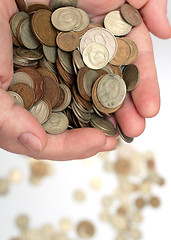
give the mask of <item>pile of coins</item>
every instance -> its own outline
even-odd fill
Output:
[[[117,131],[113,124],[106,118],[117,111],[122,105],[125,99],[127,91],[131,91],[135,89],[138,83],[140,75],[137,66],[133,64],[138,56],[138,49],[136,43],[125,35],[131,31],[132,27],[141,24],[142,19],[138,11],[129,4],[122,5],[120,11],[113,11],[107,14],[104,20],[103,24],[91,22],[87,13],[81,9],[76,8],[76,0],[66,1],[52,0],[50,6],[35,3],[30,5],[25,1],[18,0],[17,3],[21,11],[16,13],[10,20],[11,32],[14,45],[13,57],[14,67],[14,73],[12,81],[7,92],[13,97],[15,103],[27,109],[40,123],[46,131],[51,134],[59,134],[63,132],[67,129],[87,127],[93,127],[101,130],[108,136],[117,136]],[[134,139],[125,136],[117,123],[118,132],[126,141],[130,142]]]

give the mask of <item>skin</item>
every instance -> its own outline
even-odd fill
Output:
[[[0,40],[0,114],[0,147],[6,150],[14,153],[27,155],[39,159],[63,160],[80,159],[92,156],[101,151],[107,151],[115,149],[117,143],[117,139],[113,137],[106,137],[101,131],[94,129],[77,129],[69,131],[57,136],[46,134],[42,127],[32,115],[27,111],[19,106],[15,106],[12,99],[6,92],[12,78],[13,73],[12,64],[12,41],[10,31],[9,20],[13,14],[17,12],[18,10],[14,0],[0,0],[0,27],[2,34]],[[153,117],[158,113],[160,106],[160,97],[151,39],[149,33],[149,31],[156,35],[157,37],[166,39],[171,37],[171,28],[167,20],[166,13],[167,0],[129,0],[128,2],[135,7],[140,10],[144,21],[141,25],[133,29],[129,35],[137,44],[139,49],[139,55],[135,64],[139,67],[141,78],[137,87],[132,93],[128,95],[122,107],[116,112],[115,117],[125,134],[131,137],[139,136],[145,130],[145,118],[149,118]],[[78,0],[78,6],[86,11],[94,21],[101,21],[107,13],[120,7],[126,1],[122,0]],[[51,0],[37,0],[37,2],[49,4]],[[28,3],[35,2],[30,0]],[[114,122],[114,118],[110,119]]]

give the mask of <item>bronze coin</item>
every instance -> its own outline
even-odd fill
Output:
[[[160,205],[160,199],[157,197],[153,197],[155,196],[151,197],[150,201],[150,205],[155,208],[159,207]]]
[[[59,97],[59,85],[51,78],[44,76],[43,75],[44,85],[44,96],[50,103],[52,108],[57,104]]]
[[[56,40],[57,32],[53,26],[52,26],[51,22],[51,18],[52,12],[49,12],[51,11],[45,9],[41,9],[34,13],[33,17],[32,18],[32,29],[35,35],[42,44],[49,46],[56,46]]]
[[[128,65],[124,68],[123,73],[123,78],[125,82],[127,90],[127,91],[131,91],[135,89],[138,84],[140,77],[140,75],[139,70],[137,66],[133,64],[129,64],[131,65]]]
[[[140,209],[144,207],[145,206],[145,202],[143,198],[139,197],[141,198],[137,198],[135,202],[135,203],[138,209],[139,208]]]
[[[77,79],[77,85],[78,91],[81,97],[87,101],[91,101],[91,99],[87,94],[84,88],[84,76],[86,72],[90,70],[88,67],[82,67],[84,68],[80,68],[79,72],[78,70]]]
[[[19,10],[22,11],[27,12],[28,10],[28,5],[26,0],[15,0],[16,3]]]
[[[127,37],[124,37],[124,39],[129,45],[131,50],[131,54],[129,58],[125,63],[125,65],[131,64],[131,63],[135,62],[136,58],[137,60],[138,54],[138,48],[135,42],[131,39]]]
[[[37,68],[36,70],[39,72],[42,77],[48,77],[54,80],[54,82],[58,83],[58,80],[55,74],[48,69],[46,68]]]
[[[64,51],[69,52],[73,51],[79,46],[79,42],[80,42],[78,35],[75,32],[71,31],[69,32],[63,32],[59,33],[56,39],[56,44],[57,42],[58,47]]]
[[[57,103],[54,108],[59,108],[63,103],[65,99],[65,92],[64,91],[60,86],[59,84],[59,98]]]
[[[87,110],[90,110],[92,107],[91,103],[86,101],[79,95],[78,91],[75,86],[74,84],[72,89],[73,93],[73,94],[75,98],[75,99],[81,106]]]
[[[42,76],[40,75],[38,71],[32,68],[26,67],[27,68],[23,68],[16,71],[17,72],[24,72],[28,74],[32,79],[34,84],[33,90],[35,91],[35,103],[36,103],[41,100],[42,96],[43,98],[44,88],[44,84]]]
[[[28,6],[28,14],[32,14],[30,13],[35,12],[41,9],[45,9],[52,12],[52,9],[47,5],[39,3],[30,3]]]
[[[13,91],[19,94],[22,98],[24,102],[24,107],[27,109],[31,108],[34,104],[35,100],[35,95],[33,89],[31,88],[27,85],[23,83],[17,83],[13,85],[8,89],[11,91]]]
[[[129,24],[133,26],[137,26],[141,24],[142,20],[142,18],[138,10],[136,9],[132,6],[126,3],[127,4],[124,4],[122,5],[120,10],[121,14],[125,21],[129,23]]]
[[[117,47],[117,51],[115,57],[109,62],[113,65],[119,66],[120,65],[125,65],[126,62],[129,58],[131,54],[131,49],[129,45],[124,39],[125,38],[116,38],[118,49]]]

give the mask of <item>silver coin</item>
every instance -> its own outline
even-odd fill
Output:
[[[30,19],[25,19],[21,24],[19,30],[20,37],[23,44],[26,48],[31,49],[35,49],[39,47],[40,43],[35,36],[32,31],[31,27],[31,23]]]
[[[55,64],[56,64],[57,56],[57,47],[55,46],[56,47],[52,47],[44,45],[43,46],[43,51],[45,56],[47,60]]]
[[[82,16],[78,10],[76,8],[72,7],[63,7],[54,11],[52,15],[51,20],[52,23],[55,28],[61,31],[69,31],[73,30],[81,25],[82,20]]]
[[[83,67],[85,67],[85,63],[84,65],[80,52],[81,51],[75,50],[74,49],[73,56],[73,60],[77,68],[79,69]]]
[[[24,107],[24,102],[22,98],[18,93],[11,91],[7,91],[8,94],[13,98],[15,105],[17,105],[23,107]]]
[[[17,48],[17,50],[16,50],[18,55],[23,58],[27,60],[31,60],[35,61],[40,59],[43,58],[43,53],[41,48],[35,49],[30,49],[20,46],[22,47]]]
[[[65,132],[67,130],[69,122],[67,117],[66,116],[66,115],[61,112],[57,112],[59,113],[52,113],[49,120],[45,123],[42,125],[46,132],[50,133],[51,134],[59,134]]]
[[[103,131],[105,135],[106,134],[108,136],[115,136],[117,135],[117,131],[113,124],[108,120],[104,117],[103,118],[98,116],[97,114],[92,114],[90,124],[94,127]]]
[[[116,53],[117,49],[117,44],[115,36],[110,32],[107,29],[103,28],[94,28],[89,30],[82,36],[80,43],[80,51],[82,54],[84,50],[87,45],[93,42],[97,42],[103,44],[108,49],[109,53],[109,61],[111,61],[114,57]]]
[[[106,29],[110,31],[110,32],[116,36],[122,36],[127,34],[131,31],[132,27],[132,26],[125,21],[122,17],[120,13],[120,11],[113,11],[109,13],[108,13],[105,18],[104,21],[104,25]]]
[[[83,79],[83,83],[84,89],[86,93],[90,98],[92,94],[92,87],[95,81],[100,77],[97,71],[91,70],[91,69],[87,71],[84,75]]]
[[[50,7],[53,9],[51,10],[56,10],[58,8],[69,6],[76,7],[77,5],[77,0],[64,0],[66,1],[60,0],[51,0]]]
[[[77,9],[80,13],[82,16],[82,20],[80,26],[74,29],[74,31],[78,32],[81,31],[82,31],[87,28],[90,22],[90,19],[88,15],[84,10],[77,8]]]
[[[120,136],[125,142],[129,143],[133,142],[134,138],[126,136],[123,132],[118,123],[117,124],[117,129]]]
[[[29,15],[26,13],[22,11],[18,12],[12,17],[11,22],[11,26],[12,32],[17,39],[17,27],[19,23],[22,19],[28,18],[29,20]]]
[[[51,108],[50,110],[49,105],[46,101],[42,100],[40,101],[32,107],[29,111],[39,122],[40,124],[44,124],[48,119],[51,113]]]
[[[122,104],[126,96],[126,85],[124,81],[119,75],[113,74],[108,74],[104,76],[100,81],[97,88],[97,93],[98,99],[100,102],[104,107],[113,109],[116,108]]]
[[[60,62],[62,66],[68,73],[73,74],[74,74],[74,70],[72,60],[72,53],[63,51],[59,48],[58,49],[58,57]]]
[[[34,85],[34,83],[32,79],[27,73],[23,72],[17,72],[13,74],[13,77],[11,82],[10,85],[11,86],[17,83],[24,83],[26,84],[33,89]]]
[[[109,61],[109,52],[107,48],[103,45],[100,43],[93,42],[93,43],[88,44],[85,48],[83,52],[83,60],[86,66],[92,69],[99,70],[97,69],[101,69],[106,66]]]

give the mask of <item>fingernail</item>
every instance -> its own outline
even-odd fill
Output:
[[[39,139],[40,138],[38,138],[34,135],[28,132],[21,134],[18,138],[18,139],[20,142],[21,143],[27,148],[33,152],[40,153],[42,148],[42,145]]]

